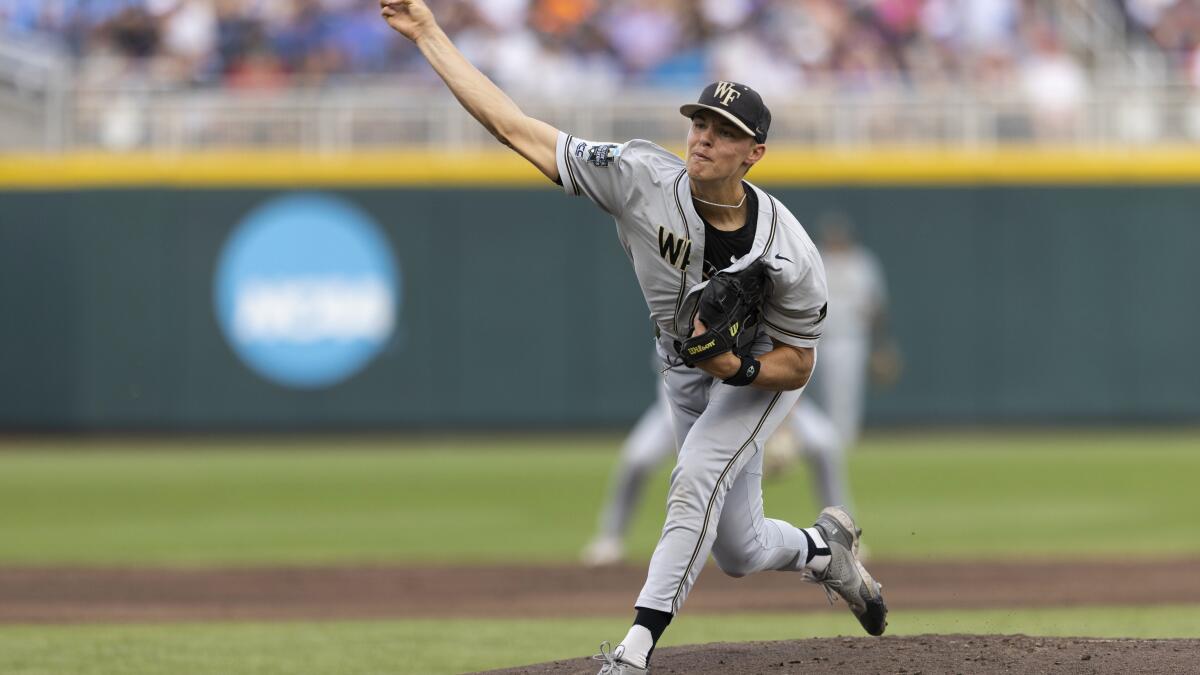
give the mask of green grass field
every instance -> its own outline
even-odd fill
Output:
[[[90,442],[77,446],[47,442],[4,442],[0,451],[0,563],[272,564],[371,561],[571,561],[591,533],[620,438],[442,441],[377,440],[124,442]],[[1106,433],[936,434],[869,437],[851,459],[852,486],[873,553],[880,558],[1071,557],[1108,554],[1156,556],[1200,551],[1200,529],[1194,526],[1200,498],[1193,481],[1200,472],[1200,433]],[[815,513],[803,468],[766,485],[767,513],[807,522]],[[652,482],[633,532],[633,553],[647,556],[656,540],[665,501],[666,469]]]
[[[589,537],[620,439],[615,437],[429,440],[324,438],[310,440],[66,441],[0,441],[0,564],[171,565],[531,561],[572,560]],[[873,556],[889,559],[1156,556],[1200,553],[1200,493],[1193,486],[1200,469],[1200,432],[880,433],[867,438],[850,462],[854,490]],[[0,627],[0,673],[440,673],[514,665],[577,655],[623,633],[628,616],[571,620],[519,621],[407,621]],[[1200,606],[1139,608],[1088,608],[1026,611],[916,612],[894,615],[890,633],[991,632],[1060,635],[1179,637],[1200,635]],[[804,615],[688,616],[676,622],[664,644],[859,634],[845,610]],[[803,469],[767,485],[767,513],[806,521],[814,513]],[[648,556],[661,524],[666,468],[648,493],[632,537],[634,555]]]

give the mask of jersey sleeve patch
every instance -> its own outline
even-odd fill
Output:
[[[599,168],[604,168],[614,163],[619,156],[620,152],[620,146],[613,144],[601,144],[588,146],[585,142],[581,142],[576,145],[575,151],[576,157],[582,160],[586,158],[587,162]]]

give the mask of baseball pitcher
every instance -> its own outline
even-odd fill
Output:
[[[466,110],[502,143],[510,147],[572,196],[584,196],[612,216],[654,322],[679,454],[670,484],[666,521],[636,605],[635,622],[614,651],[601,644],[602,674],[647,674],[654,645],[685,601],[710,552],[723,572],[738,577],[765,570],[794,571],[823,586],[830,597],[841,596],[870,635],[883,634],[887,612],[879,586],[856,557],[860,532],[844,508],[825,508],[810,528],[764,517],[761,489],[762,446],[799,397],[810,376],[826,310],[826,277],[815,246],[791,213],[771,195],[743,180],[748,170],[764,157],[771,116],[758,93],[732,81],[713,83],[680,111],[689,120],[686,161],[644,139],[618,143],[585,141],[526,115],[455,48],[422,0],[381,0],[382,14],[392,28],[411,39]]]

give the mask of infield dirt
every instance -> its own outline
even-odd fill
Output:
[[[187,621],[241,619],[324,619],[440,617],[565,617],[622,615],[628,613],[646,572],[643,564],[589,570],[575,565],[469,566],[405,566],[205,568],[196,569],[0,567],[0,622],[14,623]],[[1155,561],[957,562],[870,563],[871,572],[884,586],[884,594],[893,612],[907,609],[1053,607],[1200,603],[1200,558]],[[796,574],[771,573],[731,580],[709,564],[688,600],[687,613],[788,612],[828,609],[826,598],[819,588],[800,582]]]
[[[515,566],[436,566],[432,565],[193,569],[0,567],[0,623],[63,623],[465,617],[566,617],[626,615],[646,572],[641,564],[591,570],[571,565]],[[759,643],[713,644],[665,648],[655,654],[655,674],[893,673],[907,675],[941,673],[1200,673],[1200,640],[1111,640],[1014,636],[935,636],[815,639]],[[1200,558],[1157,561],[1104,561],[905,563],[871,563],[893,613],[913,609],[1077,607],[1200,603]],[[800,582],[795,574],[763,574],[736,580],[723,576],[710,564],[688,601],[688,613],[833,611],[818,588]],[[596,673],[599,663],[582,658],[492,672],[509,674]]]

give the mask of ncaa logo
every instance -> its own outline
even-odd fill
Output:
[[[243,363],[262,377],[285,387],[312,389],[331,386],[362,370],[383,348],[394,334],[400,291],[399,278],[389,245],[375,221],[351,203],[333,196],[313,193],[278,197],[259,206],[235,227],[220,255],[214,280],[214,301],[217,319],[225,338]]]

